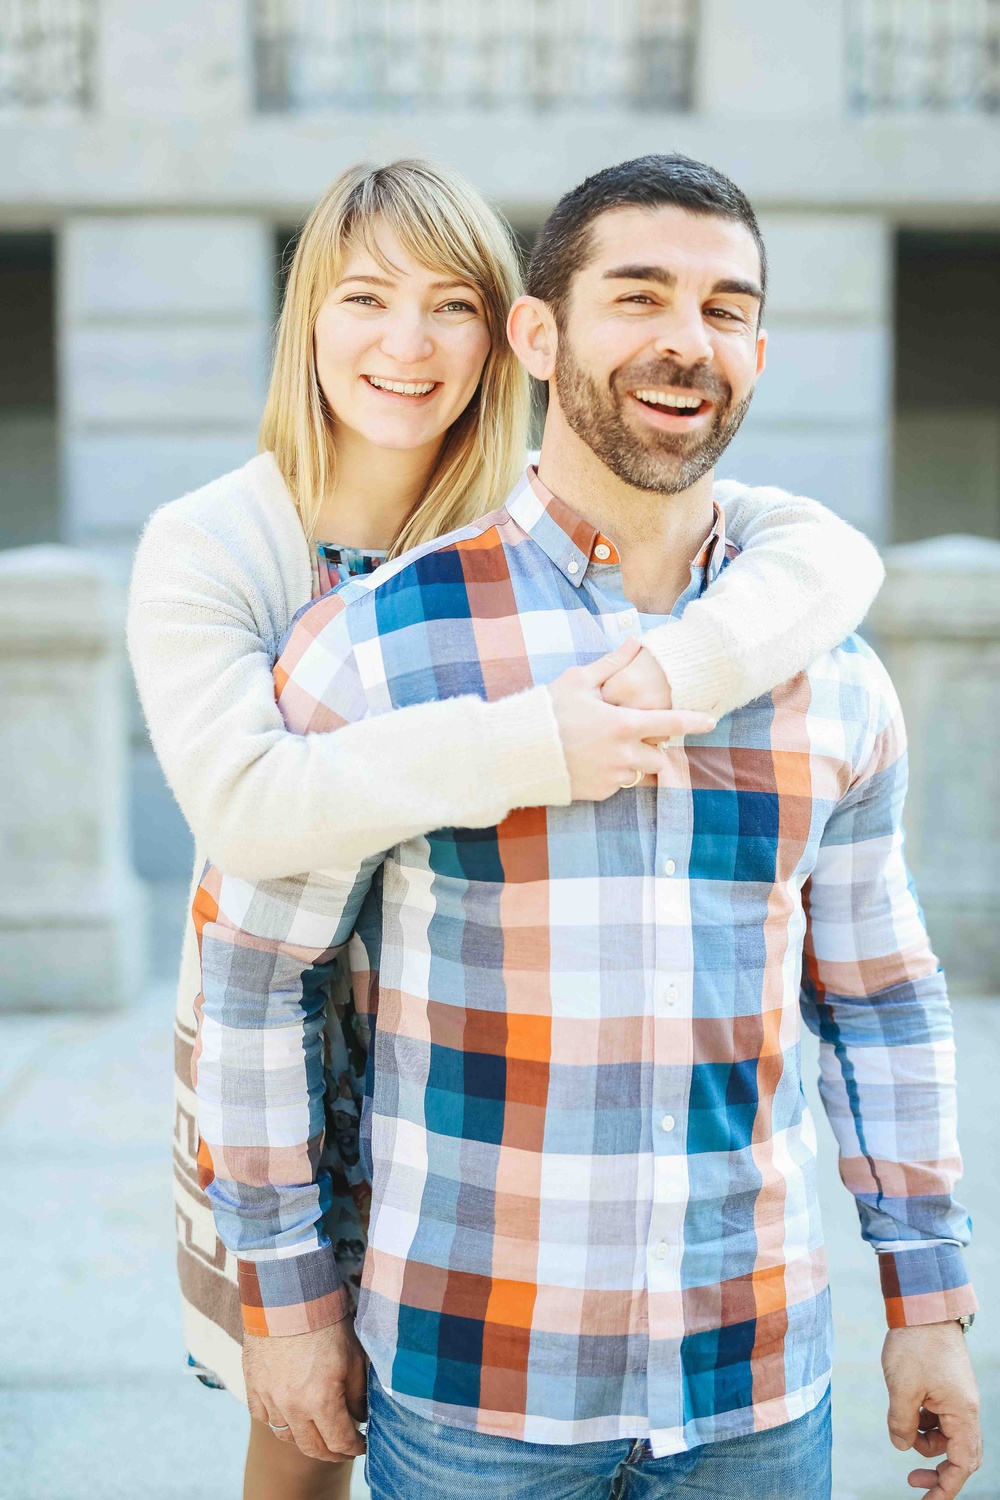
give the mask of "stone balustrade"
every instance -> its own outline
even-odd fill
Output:
[[[61,546],[37,546],[0,552],[0,1009],[105,1009],[125,1004],[142,984],[145,925],[141,888],[132,873],[126,839],[127,718],[122,637],[122,594],[100,562],[88,554]]]
[[[907,721],[910,755],[910,787],[906,813],[907,855],[935,949],[956,988],[996,992],[1000,985],[1000,760],[997,743],[1000,726],[1000,541],[956,534],[887,549],[887,580],[866,625],[895,682]]]

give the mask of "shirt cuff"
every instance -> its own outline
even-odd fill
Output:
[[[245,1332],[259,1336],[288,1336],[313,1331],[340,1322],[351,1311],[348,1295],[341,1281],[332,1246],[327,1245],[296,1255],[261,1261],[237,1260],[241,1307]]]
[[[977,1312],[978,1302],[967,1274],[962,1249],[955,1244],[936,1242],[904,1250],[878,1252],[881,1283],[889,1328],[915,1326],[957,1320],[960,1316]]]

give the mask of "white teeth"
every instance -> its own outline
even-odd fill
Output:
[[[377,388],[404,395],[424,395],[433,390],[437,382],[425,382],[421,383],[392,381],[372,376],[367,376],[368,382]]]
[[[652,390],[637,390],[634,394],[636,398],[646,403],[660,405],[679,410],[696,410],[702,403],[702,399],[697,396],[680,396]]]

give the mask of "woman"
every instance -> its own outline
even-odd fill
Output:
[[[492,826],[516,807],[603,799],[660,761],[651,741],[705,726],[699,707],[724,712],[783,681],[856,625],[880,582],[881,567],[870,544],[820,507],[782,494],[719,485],[729,532],[744,549],[715,586],[682,617],[605,659],[603,694],[578,672],[499,702],[462,698],[405,708],[325,735],[289,736],[275,704],[271,667],[289,620],[312,596],[395,553],[463,524],[503,501],[525,459],[527,383],[503,336],[507,309],[519,290],[516,254],[506,225],[460,177],[417,160],[351,169],[336,181],[310,217],[296,249],[281,319],[259,455],[242,469],[163,509],[150,521],[137,554],[129,620],[130,649],[153,744],[199,845],[196,876],[205,858],[246,879],[274,878],[354,860],[438,826]],[[188,924],[178,1006],[177,1201],[186,1332],[195,1366],[240,1393],[241,1327],[231,1253],[221,1244],[196,1178],[197,1133],[190,1076],[199,977],[193,931]],[[355,1143],[361,1070],[345,1001],[335,998],[331,1009],[345,1024],[328,1026],[328,1158],[337,1191],[328,1226],[346,1279],[358,1284],[366,1195]],[[246,1473],[245,1500],[345,1496],[348,1471],[304,1454],[254,1420]]]

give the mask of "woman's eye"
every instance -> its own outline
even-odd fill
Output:
[[[476,314],[478,310],[474,305],[468,302],[460,300],[452,300],[445,304],[444,311],[456,311]]]
[[[380,305],[377,299],[369,294],[355,294],[348,297],[347,301],[366,306],[378,306]]]

